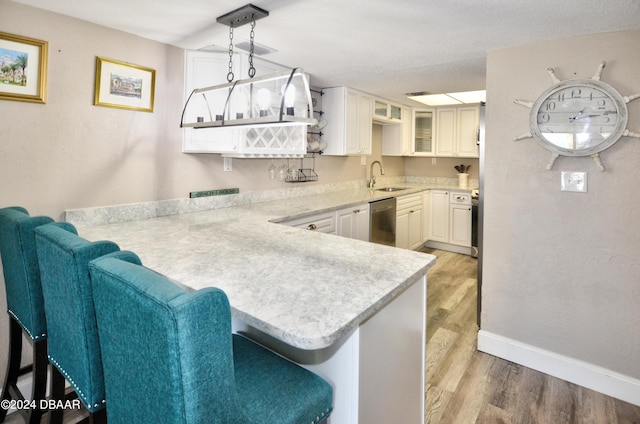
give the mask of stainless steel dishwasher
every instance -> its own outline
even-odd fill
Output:
[[[370,225],[369,238],[370,242],[387,245],[395,247],[396,233],[396,198],[390,198],[377,201],[370,202]]]

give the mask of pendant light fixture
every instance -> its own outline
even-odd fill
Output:
[[[313,117],[312,99],[307,75],[299,68],[255,78],[256,71],[253,62],[253,49],[255,21],[269,15],[267,11],[250,4],[242,7],[217,18],[217,22],[229,26],[229,65],[226,77],[228,82],[224,84],[194,89],[188,98],[182,113],[181,128],[213,128],[251,126],[255,127],[276,126],[303,126],[314,125],[317,121]],[[251,23],[248,79],[234,81],[233,62],[233,29],[246,24]]]

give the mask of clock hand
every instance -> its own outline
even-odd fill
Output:
[[[577,114],[572,117],[569,118],[569,121],[573,121],[577,119],[578,119],[579,116],[582,115],[585,109],[584,107],[581,111],[577,112]]]
[[[616,111],[605,111],[601,113],[584,115],[582,117],[582,111],[575,116],[569,118],[570,121],[574,121],[579,119],[590,118],[601,116],[605,116],[611,114],[615,114],[618,112]]]

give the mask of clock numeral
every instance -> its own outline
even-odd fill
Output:
[[[605,99],[601,99],[597,101],[597,108],[600,109],[605,109],[606,107],[606,103],[607,103]]]
[[[558,100],[559,102],[563,102],[565,99],[565,93],[563,92],[559,92],[558,95]]]
[[[556,103],[552,101],[549,101],[546,105],[546,110],[548,111],[552,111],[556,109]]]
[[[571,97],[574,98],[580,98],[582,93],[582,90],[578,88],[573,88],[571,92]]]
[[[550,120],[550,115],[546,113],[543,113],[538,115],[538,122],[541,123],[548,123]]]

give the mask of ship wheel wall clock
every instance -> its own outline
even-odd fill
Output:
[[[606,170],[600,158],[599,153],[611,146],[623,136],[640,138],[640,134],[627,130],[628,114],[627,103],[640,97],[640,93],[629,96],[623,96],[610,85],[599,80],[606,63],[602,62],[592,79],[575,79],[560,81],[551,67],[547,70],[554,84],[544,92],[533,102],[517,99],[514,103],[531,108],[529,123],[531,131],[519,136],[513,140],[533,138],[553,154],[546,169],[551,170],[559,155],[576,157],[591,156],[600,170]]]

